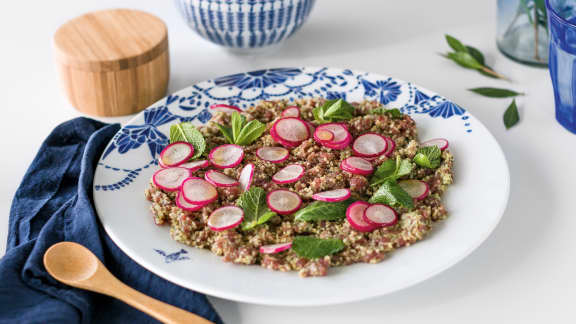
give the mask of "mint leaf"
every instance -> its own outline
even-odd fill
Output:
[[[403,206],[409,208],[413,208],[414,206],[413,200],[411,196],[398,185],[398,184],[391,180],[389,180],[384,182],[368,201],[371,203],[381,203],[386,204],[392,206]]]
[[[248,124],[244,125],[239,134],[235,139],[235,144],[242,145],[248,145],[260,137],[266,130],[266,125],[257,120],[251,120]]]
[[[354,116],[354,112],[355,108],[351,105],[342,99],[336,99],[334,100],[328,100],[321,106],[313,109],[313,113],[315,120],[321,123],[325,123],[329,122],[351,120]]]
[[[251,187],[250,189],[242,194],[237,201],[237,205],[244,210],[244,218],[242,224],[242,229],[247,230],[251,229],[266,222],[277,214],[268,209],[266,202],[266,193],[264,189],[257,187]]]
[[[197,158],[201,156],[206,148],[206,142],[201,132],[190,122],[182,122],[184,123],[175,124],[170,127],[170,143],[181,141],[190,143],[194,148],[194,154],[191,159]]]
[[[374,173],[370,180],[370,185],[378,185],[386,181],[390,180],[394,181],[399,178],[403,176],[407,175],[412,171],[413,165],[408,159],[402,159],[398,157],[395,159],[397,160],[389,159],[383,162]]]
[[[525,94],[511,90],[498,88],[484,87],[478,87],[480,88],[476,88],[468,89],[468,90],[483,96],[494,98],[502,98],[519,96]]]
[[[296,236],[293,240],[291,249],[295,252],[298,256],[310,259],[315,259],[319,258],[336,253],[340,251],[346,247],[343,241],[339,239],[324,239],[318,238],[311,236]]]
[[[244,116],[237,112],[233,112],[231,116],[231,124],[232,134],[235,142],[238,137],[245,123],[245,118]]]
[[[232,133],[232,129],[229,127],[218,124],[217,125],[217,126],[223,135],[230,144],[234,144],[234,138]]]
[[[318,201],[314,202],[299,210],[294,214],[294,219],[300,221],[315,221],[326,220],[331,221],[344,219],[346,216],[346,210],[349,205],[354,201],[350,200],[347,200],[340,202],[326,202]]]
[[[414,157],[414,162],[418,165],[424,167],[433,169],[438,167],[441,162],[441,150],[436,146],[428,146],[419,148]]]
[[[448,44],[454,51],[459,52],[468,52],[467,47],[460,42],[459,40],[452,36],[446,34],[445,37]]]
[[[506,110],[503,116],[503,120],[506,127],[508,129],[512,127],[518,123],[520,118],[519,119],[519,115],[515,99],[514,99],[507,109]]]
[[[400,110],[395,108],[391,109],[387,109],[383,107],[378,107],[380,108],[376,108],[369,111],[369,114],[380,115],[388,115],[390,118],[395,119],[399,119],[403,118],[403,114]]]

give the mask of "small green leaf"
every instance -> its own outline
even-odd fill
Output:
[[[519,122],[519,115],[515,99],[514,99],[507,109],[506,110],[503,116],[503,120],[505,125],[508,130]]]
[[[479,50],[474,47],[470,46],[466,46],[468,53],[477,60],[479,64],[485,65],[485,59],[483,53]]]
[[[459,52],[467,52],[467,49],[459,40],[452,36],[446,34],[445,37],[448,44],[454,51]]]
[[[448,53],[447,52],[446,57],[452,60],[461,66],[467,68],[474,69],[478,70],[483,68],[483,65],[478,62],[472,55],[467,52],[454,52],[452,53]]]
[[[245,123],[245,116],[244,116],[237,112],[233,112],[231,116],[231,120],[230,125],[231,123],[232,134],[234,141],[235,142],[239,135]]]
[[[234,144],[234,140],[231,128],[229,127],[218,124],[217,125],[217,126],[223,135],[230,144]]]
[[[413,160],[417,165],[428,168],[436,168],[440,165],[441,161],[441,150],[436,146],[428,146],[419,148],[415,155]]]
[[[294,219],[300,221],[313,221],[326,220],[331,221],[345,219],[346,210],[353,201],[349,200],[340,202],[326,202],[318,201],[311,203],[304,208],[297,211],[294,215]]]
[[[242,145],[248,145],[260,137],[266,130],[266,124],[262,123],[257,120],[252,120],[245,125],[240,132],[238,136],[235,140],[235,144]]]
[[[203,154],[206,148],[206,142],[202,134],[192,123],[188,122],[184,122],[170,126],[170,143],[181,141],[190,143],[194,148],[194,154],[191,159],[197,158]]]
[[[413,200],[411,196],[399,186],[396,182],[390,180],[384,182],[368,201],[371,203],[381,203],[386,204],[392,206],[403,206],[407,208],[413,208],[414,206]]]
[[[484,87],[481,87],[477,88],[473,88],[468,90],[471,91],[480,95],[493,98],[502,98],[519,96],[525,94],[511,90],[498,88]]]
[[[412,163],[407,159],[402,159],[398,156],[396,159],[397,160],[389,159],[383,162],[374,173],[370,180],[370,184],[374,186],[390,180],[394,181],[403,176],[408,175],[411,171],[413,167]]]
[[[354,116],[354,112],[355,108],[351,105],[342,99],[335,99],[333,100],[328,100],[321,106],[313,109],[313,113],[315,120],[321,123],[325,123],[329,122],[351,120]]]
[[[244,218],[242,224],[242,229],[247,230],[251,229],[266,222],[277,214],[268,209],[266,202],[266,193],[264,189],[252,186],[248,191],[242,193],[236,204],[244,210]]]
[[[380,108],[376,108],[369,111],[369,114],[378,115],[386,115],[393,119],[399,119],[403,118],[403,114],[402,113],[399,109],[395,108],[391,109],[387,109],[384,107],[378,107]]]
[[[295,252],[298,256],[310,259],[315,259],[319,258],[336,253],[340,251],[346,247],[343,241],[339,239],[324,239],[318,238],[311,236],[296,236],[293,240],[291,249]]]

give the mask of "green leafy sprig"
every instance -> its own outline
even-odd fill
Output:
[[[485,59],[483,53],[479,50],[469,45],[465,45],[460,41],[454,37],[449,35],[444,35],[448,44],[453,50],[453,52],[449,52],[441,55],[444,57],[453,61],[459,65],[466,68],[476,70],[484,75],[494,78],[509,80],[507,77],[495,71],[485,63]]]
[[[222,134],[230,144],[245,145],[249,145],[261,136],[266,130],[266,125],[258,120],[253,120],[247,123],[246,122],[246,117],[235,111],[231,116],[230,126],[228,126],[217,124],[218,127]]]

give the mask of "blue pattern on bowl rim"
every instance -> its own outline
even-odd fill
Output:
[[[306,67],[302,68],[275,68],[239,73],[201,82],[169,95],[141,113],[128,125],[122,128],[114,137],[105,150],[98,164],[108,172],[115,172],[123,175],[118,181],[110,184],[94,184],[94,190],[110,191],[121,190],[130,185],[142,170],[157,164],[157,156],[168,142],[167,132],[160,131],[161,127],[167,130],[171,124],[188,121],[204,124],[208,122],[212,115],[208,107],[214,104],[230,104],[245,109],[261,100],[286,99],[292,101],[305,97],[350,98],[361,98],[377,101],[389,108],[399,108],[403,113],[424,115],[432,118],[445,119],[460,118],[462,122],[462,129],[465,134],[472,132],[472,127],[466,110],[445,98],[411,83],[381,75],[347,69],[340,69],[324,67]],[[144,165],[131,168],[111,166],[106,163],[107,157],[112,153],[123,155],[133,150],[148,149],[149,159]]]
[[[232,48],[245,49],[258,48],[278,43],[289,37],[300,28],[310,14],[316,0],[175,0],[176,4],[181,14],[191,29],[204,38],[217,44]]]

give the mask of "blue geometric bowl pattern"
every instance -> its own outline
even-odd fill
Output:
[[[321,67],[305,67],[303,68],[277,68],[234,74],[198,83],[168,96],[142,112],[116,134],[103,153],[98,167],[108,172],[115,172],[119,174],[118,181],[107,184],[95,184],[94,189],[105,191],[121,190],[130,185],[142,170],[157,165],[157,156],[168,143],[168,131],[171,124],[188,121],[201,125],[206,123],[212,115],[208,107],[214,104],[230,104],[245,109],[261,100],[274,100],[283,99],[291,101],[302,98],[321,97],[331,99],[340,98],[352,101],[358,101],[364,99],[377,101],[388,108],[397,108],[408,114],[418,114],[437,119],[447,119],[460,118],[463,134],[472,133],[472,127],[469,116],[465,109],[437,94],[408,82],[381,75],[352,70]],[[146,150],[147,162],[137,166],[115,166],[107,164],[110,154],[123,155],[136,150]]]
[[[316,0],[175,0],[177,7],[191,29],[204,38],[217,44],[232,48],[246,49],[251,48],[258,48],[278,43],[289,37],[300,28],[307,18]]]

